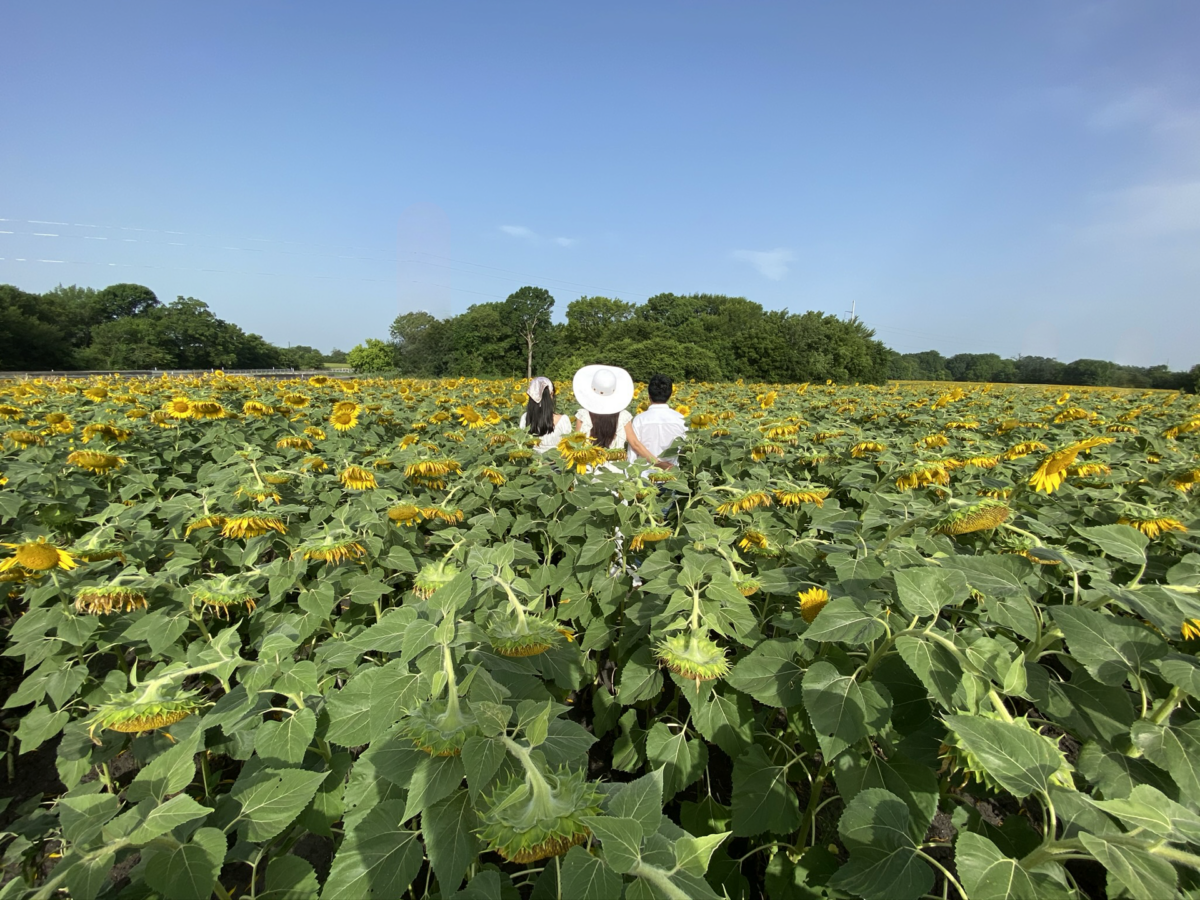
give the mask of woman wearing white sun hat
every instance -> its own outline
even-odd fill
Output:
[[[606,449],[620,449],[626,446],[626,427],[633,419],[627,408],[634,397],[635,390],[633,380],[627,371],[619,367],[600,365],[589,365],[578,369],[573,378],[573,388],[575,396],[581,407],[576,416],[578,431],[590,435],[593,443]]]

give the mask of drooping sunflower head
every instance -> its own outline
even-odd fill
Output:
[[[319,560],[335,565],[354,560],[360,560],[366,556],[366,547],[351,534],[344,532],[327,534],[318,539],[303,544],[296,550],[309,560]]]
[[[376,478],[373,472],[363,467],[355,465],[349,465],[339,475],[339,479],[345,488],[352,490],[367,490],[377,488]]]
[[[630,542],[629,549],[635,552],[644,548],[645,544],[661,541],[672,537],[674,532],[669,527],[653,526],[652,527],[644,528],[635,533]]]
[[[192,607],[202,614],[211,613],[216,617],[228,620],[237,615],[249,614],[257,608],[257,595],[235,576],[221,576],[192,584],[191,589],[190,600]]]
[[[413,526],[420,522],[422,518],[420,507],[412,503],[404,503],[393,506],[388,510],[387,515],[390,520],[397,525],[404,526],[404,525]]]
[[[598,815],[602,798],[594,784],[588,781],[584,771],[564,768],[555,773],[513,774],[485,799],[480,814],[481,836],[490,851],[497,853],[510,862],[526,864],[564,854],[572,847],[586,842],[591,832],[582,821],[584,817]]]
[[[101,728],[119,732],[135,734],[169,727],[203,708],[204,704],[196,694],[186,694],[174,698],[146,700],[143,693],[136,690],[99,707],[90,721],[88,733],[96,743],[95,730]]]
[[[287,534],[287,527],[283,520],[276,516],[257,513],[249,513],[240,515],[227,517],[222,528],[222,536],[229,538],[245,539],[257,537],[272,532]]]
[[[125,464],[125,460],[121,457],[96,451],[78,450],[69,454],[66,460],[68,464],[99,474],[103,474],[119,468]]]
[[[813,587],[797,593],[800,601],[800,612],[806,623],[811,624],[828,603],[830,598],[827,590],[819,587]]]
[[[731,669],[724,650],[706,635],[688,631],[676,633],[660,641],[655,649],[656,658],[667,668],[680,676],[698,683],[724,677]]]
[[[57,568],[68,570],[76,568],[78,564],[71,554],[48,542],[45,537],[39,537],[35,540],[18,543],[5,543],[1,545],[12,549],[12,555],[0,562],[0,572],[14,569],[31,574],[40,574]]]
[[[442,559],[425,564],[414,579],[413,591],[420,599],[428,599],[434,592],[450,583],[461,571],[457,565],[450,559]]]
[[[1008,519],[1011,509],[1005,501],[991,499],[984,499],[967,506],[958,508],[937,522],[931,529],[934,534],[959,535],[997,528]]]
[[[399,733],[414,743],[418,748],[432,756],[446,757],[459,755],[466,740],[479,734],[475,716],[471,713],[469,701],[462,700],[452,704],[447,697],[424,702],[404,717],[399,728]]]
[[[538,616],[527,614],[520,620],[504,614],[496,613],[491,616],[486,631],[490,644],[499,655],[510,657],[526,657],[542,654],[557,644],[563,636],[557,625]]]
[[[1118,524],[1126,524],[1135,528],[1147,537],[1153,539],[1171,531],[1183,533],[1187,533],[1187,529],[1182,522],[1172,517],[1157,516],[1138,518],[1122,517],[1118,519]]]
[[[78,613],[96,615],[147,608],[147,598],[142,591],[127,585],[110,584],[81,588],[75,593],[74,607]]]

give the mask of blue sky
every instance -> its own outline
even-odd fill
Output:
[[[181,293],[204,299],[221,315],[276,342],[345,347],[384,333],[398,311],[457,312],[532,282],[552,290],[560,311],[583,293],[643,300],[653,293],[705,291],[745,296],[771,308],[857,313],[895,349],[1091,357],[1186,368],[1200,359],[1200,7],[1194,0],[1063,2],[665,3],[104,3],[8,4],[0,44],[0,232],[0,281],[38,292],[58,283],[144,282],[166,301]]]

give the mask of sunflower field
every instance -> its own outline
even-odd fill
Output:
[[[6,780],[0,898],[151,898],[568,900],[722,898],[1200,898],[1200,451],[1200,405],[1180,394],[919,383],[877,386],[685,384],[673,400],[691,426],[674,470],[612,462],[574,435],[543,457],[515,423],[524,407],[523,381],[256,380],[217,373],[202,378],[37,380],[0,384],[0,598],[4,599]]]

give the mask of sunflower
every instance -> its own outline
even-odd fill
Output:
[[[806,623],[811,624],[828,603],[830,598],[828,593],[824,588],[815,587],[797,593],[800,601],[800,612]]]
[[[635,552],[641,550],[646,543],[651,543],[663,540],[669,538],[673,535],[673,531],[669,528],[665,527],[650,527],[638,531],[633,537],[630,542],[629,549]]]
[[[298,550],[302,551],[304,559],[313,560],[320,560],[328,563],[339,564],[343,562],[362,559],[366,554],[366,548],[356,540],[340,540],[329,536],[320,541],[301,546]]]
[[[28,541],[21,543],[4,543],[0,545],[11,548],[14,554],[0,562],[0,572],[16,569],[28,573],[39,574],[57,568],[68,570],[76,568],[78,564],[71,554],[47,542],[45,537],[39,537],[34,541]]]
[[[125,460],[118,456],[95,451],[77,450],[69,454],[66,461],[70,464],[98,474],[103,474],[125,465]]]
[[[873,441],[864,441],[854,445],[851,449],[851,456],[859,459],[869,453],[877,453],[885,451],[888,448],[884,444]]]
[[[374,473],[369,470],[357,465],[349,465],[339,475],[339,480],[345,488],[352,490],[365,490],[377,488],[377,483]]]
[[[1152,539],[1171,531],[1186,533],[1188,529],[1177,519],[1169,517],[1133,518],[1123,517],[1118,519],[1118,524],[1126,524],[1135,528],[1147,537]]]
[[[40,446],[45,444],[45,439],[41,436],[33,432],[22,429],[7,431],[5,437],[14,444],[21,447],[27,448],[31,446]]]
[[[176,396],[164,404],[162,408],[169,417],[176,419],[185,419],[192,418],[194,414],[192,402],[190,399],[184,396]]]
[[[98,615],[111,613],[117,611],[132,611],[136,609],[146,609],[148,605],[145,594],[138,590],[114,583],[106,586],[80,588],[76,593],[74,604],[77,613]]]
[[[1016,444],[1003,453],[1004,458],[1011,461],[1028,455],[1035,452],[1044,452],[1048,450],[1048,446],[1038,441],[1027,441]]]
[[[314,446],[311,440],[300,436],[290,435],[279,439],[276,443],[276,447],[281,449],[286,448],[307,451],[312,451]]]
[[[956,510],[936,523],[930,530],[935,534],[958,535],[994,529],[1007,520],[1012,510],[1004,501],[985,499],[974,504]]]
[[[932,462],[918,465],[900,475],[895,482],[898,489],[902,491],[933,485],[949,485],[950,479],[947,462]]]
[[[123,442],[131,438],[132,432],[106,423],[94,423],[84,427],[82,434],[83,443],[87,443],[94,437],[101,437],[111,442]]]
[[[282,534],[287,534],[287,526],[280,517],[254,513],[228,517],[225,521],[221,533],[223,537],[241,539],[246,539],[261,536],[273,531]]]
[[[329,421],[335,430],[339,432],[343,432],[351,430],[357,427],[359,419],[356,411],[343,411],[341,412],[335,412],[330,416]]]
[[[390,508],[387,513],[388,518],[397,525],[407,525],[411,526],[420,522],[422,518],[421,513],[421,509],[415,505],[410,503],[404,503]]]
[[[190,536],[193,531],[211,528],[223,528],[226,522],[226,517],[222,515],[206,515],[193,520],[186,526],[185,533],[185,538]]]

